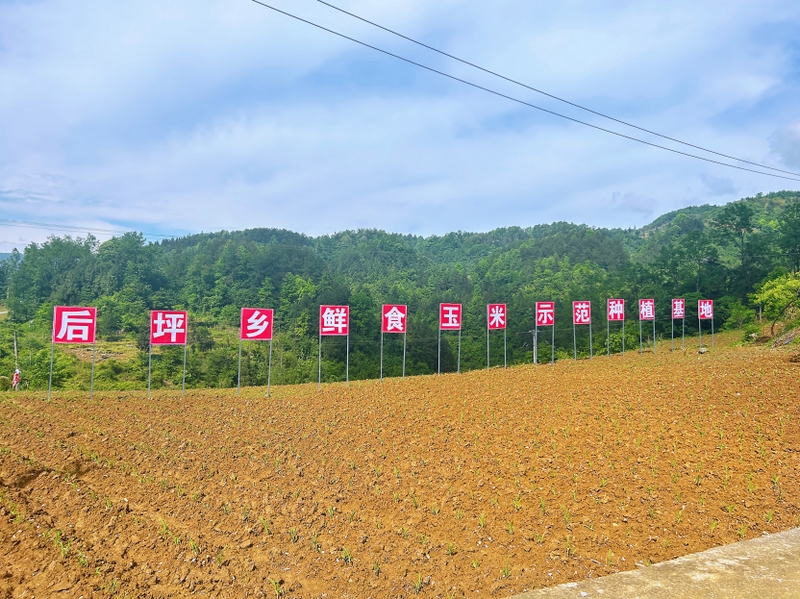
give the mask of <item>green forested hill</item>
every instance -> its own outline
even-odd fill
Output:
[[[318,304],[340,303],[352,306],[351,378],[374,378],[378,373],[379,309],[382,303],[409,304],[409,374],[436,370],[437,308],[440,301],[465,304],[462,368],[485,367],[485,303],[506,302],[509,306],[509,356],[512,363],[530,359],[534,301],[557,301],[557,348],[572,349],[571,301],[593,300],[596,351],[605,351],[605,298],[626,297],[629,319],[637,319],[635,300],[644,296],[657,298],[659,332],[669,331],[669,298],[687,297],[689,328],[696,328],[696,298],[717,299],[717,326],[732,318],[738,325],[750,318],[748,297],[764,279],[797,268],[800,257],[800,194],[792,191],[748,198],[723,206],[695,206],[666,214],[639,230],[600,229],[563,222],[526,228],[510,227],[483,233],[460,232],[428,237],[394,234],[376,230],[347,231],[315,238],[283,230],[265,229],[199,234],[150,244],[133,232],[100,244],[93,238],[52,237],[44,244],[32,244],[0,262],[0,291],[8,300],[9,318],[0,323],[0,368],[8,372],[15,366],[11,340],[16,330],[27,384],[41,387],[49,356],[48,338],[53,304],[98,305],[101,346],[128,348],[115,354],[110,349],[98,368],[99,387],[141,386],[146,377],[147,311],[154,308],[184,308],[190,311],[189,385],[228,386],[236,384],[236,329],[241,306],[277,308],[274,382],[312,381],[316,376]],[[87,376],[85,356],[58,351],[56,383],[68,386],[84,386]],[[244,384],[258,384],[266,381],[265,346],[252,343],[245,347]],[[344,343],[326,338],[322,346],[328,381],[344,375]],[[157,385],[169,384],[183,360],[174,347],[156,359]],[[387,339],[387,374],[399,374],[398,339]],[[455,368],[455,339],[446,336],[443,348],[444,367]],[[630,326],[628,343],[638,343],[638,330]],[[588,333],[579,340],[581,352],[588,353]],[[493,362],[501,361],[501,344],[495,342]],[[617,331],[611,349],[622,344]]]

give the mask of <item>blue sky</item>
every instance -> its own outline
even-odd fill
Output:
[[[760,192],[800,188],[800,184],[720,167],[652,149],[558,119],[396,61],[277,14],[248,0],[205,1],[163,0],[131,3],[0,0],[0,218],[99,228],[129,228],[166,235],[262,226],[286,228],[314,235],[364,226],[424,235],[564,220],[608,227],[642,226],[663,212],[701,203],[722,203]],[[432,45],[552,93],[660,132],[767,165],[800,171],[800,7],[798,1],[550,2],[447,0],[373,2],[340,0],[339,5]],[[273,0],[274,5],[454,75],[592,123],[629,133],[633,132],[470,69],[346,17],[313,0]],[[0,225],[0,252],[45,239],[49,231]]]

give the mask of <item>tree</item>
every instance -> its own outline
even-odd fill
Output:
[[[786,207],[778,223],[778,244],[780,248],[786,255],[791,266],[794,271],[800,270],[800,197],[795,197]]]
[[[747,236],[753,232],[754,228],[754,211],[748,204],[743,201],[728,204],[722,208],[719,214],[712,222],[712,227],[724,238],[730,241],[735,245],[739,252],[740,263],[744,265],[746,260]]]
[[[774,328],[777,322],[792,308],[800,305],[800,273],[794,272],[785,274],[762,283],[758,290],[750,296],[752,301],[763,305],[765,316],[772,319],[770,335],[774,335]]]

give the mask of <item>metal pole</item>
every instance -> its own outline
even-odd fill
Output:
[[[437,353],[438,358],[437,375],[438,377],[441,373],[441,329],[440,327],[438,334],[438,355]]]
[[[640,317],[639,322],[640,344],[640,352],[638,353],[642,354],[643,352],[642,330],[642,322]]]
[[[51,396],[52,378],[53,369],[54,351],[54,342],[51,342],[50,370],[49,372],[48,393],[47,398],[49,402]]]
[[[656,326],[655,317],[652,322],[653,322],[653,353],[656,353]]]
[[[712,317],[711,322],[712,340],[712,349],[714,346],[714,321]]]
[[[184,350],[183,365],[182,388],[182,397],[185,397],[185,384],[186,372],[187,350],[187,345],[188,344],[184,343]]]
[[[624,357],[625,351],[625,321],[623,317],[622,326],[622,354]]]
[[[533,333],[533,363],[538,365],[538,322],[536,322],[535,327]]]
[[[702,348],[702,321],[698,314],[698,322],[699,342],[699,347]]]
[[[321,332],[319,336],[318,353],[318,391],[321,387]]]
[[[238,360],[237,383],[237,395],[241,395],[241,368],[242,346],[242,339],[240,338],[239,348],[238,353]]]
[[[384,334],[385,333],[381,332],[380,353],[380,374],[379,378],[380,382],[382,382],[383,376],[383,356],[384,338]]]
[[[610,357],[610,322],[607,317],[607,356]]]
[[[555,360],[554,361],[555,347],[555,327],[554,322],[552,326],[551,353],[551,364],[554,364]]]
[[[408,332],[404,333],[403,352],[402,380],[404,380],[405,376],[406,364],[406,353],[407,337],[407,333]]]
[[[458,350],[457,369],[457,373],[460,374],[460,368],[461,346],[461,329],[459,329],[458,334]]]
[[[507,369],[507,329],[504,329],[504,369]]]
[[[674,351],[674,318],[672,318],[671,321],[671,351]]]
[[[490,346],[489,331],[488,326],[487,324],[486,337],[486,345],[487,353],[486,351],[487,359],[487,371],[490,370]]]
[[[589,329],[590,347],[590,360],[594,359],[593,358],[593,351],[592,330],[592,324],[590,321],[589,325]]]
[[[573,323],[573,330],[574,350],[574,360],[577,361],[577,351],[576,330],[576,326],[574,322]]]
[[[94,380],[95,360],[95,354],[96,344],[93,342],[92,351],[91,377],[90,380],[90,402],[93,397],[93,384]]]
[[[348,332],[346,342],[346,386],[349,387],[349,329]]]
[[[682,321],[682,334],[681,347],[682,351],[685,350],[685,316],[681,319]]]
[[[149,346],[148,367],[148,399],[150,399],[151,393],[151,374],[152,352],[152,342]]]
[[[272,347],[273,342],[270,338],[269,345],[268,368],[268,376],[267,395],[268,398],[270,396],[271,376],[271,369]]]

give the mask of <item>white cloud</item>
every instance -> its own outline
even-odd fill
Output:
[[[67,3],[43,1],[0,5],[0,209],[18,219],[98,226],[125,223],[143,230],[176,232],[275,225],[314,234],[364,226],[427,234],[566,220],[604,226],[632,226],[688,203],[716,202],[787,187],[787,182],[704,164],[582,128],[396,62],[243,1],[199,4],[178,0],[120,5],[84,0]],[[343,6],[491,68],[654,129],[753,160],[800,167],[796,118],[797,71],[791,62],[789,34],[766,36],[753,33],[779,22],[778,33],[800,28],[800,6],[795,2],[677,2],[668,4],[567,2],[554,4],[447,0],[373,3],[341,0]],[[392,50],[528,100],[604,126],[609,123],[466,69],[336,13],[312,1],[274,0],[280,6]],[[0,252],[19,241],[0,229]]]

